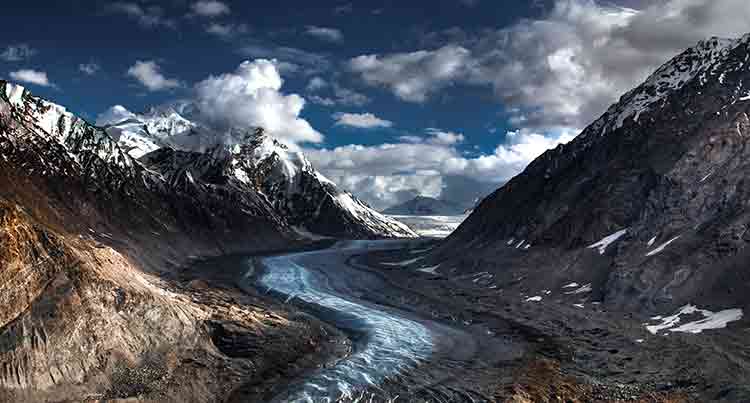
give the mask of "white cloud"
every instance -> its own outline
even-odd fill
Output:
[[[156,91],[177,88],[182,85],[178,80],[166,78],[161,72],[160,66],[154,61],[142,61],[138,60],[135,64],[128,69],[127,75],[133,77],[150,91]]]
[[[284,63],[297,66],[294,73],[299,72],[308,75],[316,75],[331,68],[331,63],[326,56],[296,48],[285,46],[279,46],[269,43],[256,41],[245,45],[237,51],[244,56],[254,58],[272,59],[277,60],[277,65],[280,66]]]
[[[79,71],[80,71],[88,75],[93,75],[97,73],[100,69],[101,68],[99,64],[93,62],[89,62],[91,63],[79,64]]]
[[[371,102],[371,99],[367,96],[363,94],[347,88],[341,86],[334,82],[333,87],[333,91],[336,102],[338,105],[349,106],[355,106],[360,107],[365,105]]]
[[[108,109],[97,116],[95,123],[98,126],[104,126],[121,122],[130,118],[134,118],[136,115],[121,105],[114,105]]]
[[[327,81],[326,81],[322,78],[316,76],[309,80],[309,81],[306,87],[306,91],[311,92],[315,92],[322,89],[326,88],[329,85]]]
[[[191,8],[193,13],[198,16],[212,18],[221,16],[226,14],[230,14],[231,11],[229,6],[222,2],[214,0],[201,0],[192,4]]]
[[[348,64],[350,70],[360,75],[365,82],[371,85],[383,86],[389,89],[402,100],[413,102],[424,102],[428,95],[452,84],[457,81],[465,80],[466,71],[471,62],[470,51],[460,46],[448,45],[433,51],[419,51],[408,53],[398,53],[384,56],[372,55],[363,55],[351,59]]]
[[[195,85],[195,102],[203,118],[210,124],[220,129],[235,127],[243,128],[250,127],[263,127],[276,137],[290,145],[307,142],[320,142],[324,137],[306,121],[299,116],[305,104],[304,99],[296,94],[286,95],[280,92],[283,82],[274,61],[258,59],[253,61],[245,61],[234,72],[209,77]]]
[[[492,189],[519,173],[529,162],[548,149],[572,139],[576,131],[562,129],[546,136],[525,130],[507,133],[505,142],[501,144],[490,154],[468,157],[455,147],[461,135],[441,136],[437,133],[450,133],[432,129],[427,141],[417,136],[404,136],[399,143],[371,146],[351,145],[327,149],[305,150],[308,156],[316,167],[333,180],[352,191],[376,207],[381,208],[401,202],[417,194],[453,199],[465,197],[461,202],[471,202],[477,194],[469,194],[468,189]],[[438,141],[449,137],[454,141]]]
[[[349,14],[353,12],[354,8],[352,3],[348,3],[340,5],[334,8],[334,13],[338,15]]]
[[[331,91],[331,96],[315,95],[311,95],[309,98],[311,102],[328,107],[336,105],[354,107],[360,107],[372,102],[368,96],[351,89],[343,87],[336,82],[330,83],[320,77],[315,76],[309,81],[306,87],[307,93],[318,93],[329,87]]]
[[[350,69],[359,74],[365,83],[386,88],[405,101],[423,102],[432,94],[454,83],[492,87],[502,106],[513,110],[512,123],[522,127],[545,129],[558,126],[583,127],[600,115],[625,92],[639,84],[653,71],[676,54],[710,36],[739,37],[747,31],[750,11],[745,0],[666,0],[650,2],[637,2],[644,8],[637,10],[615,6],[610,3],[590,0],[555,0],[540,19],[524,19],[506,28],[495,30],[482,29],[470,32],[455,28],[445,35],[431,35],[442,39],[431,49],[387,55],[365,55],[350,60]]]
[[[371,113],[335,113],[333,116],[336,121],[335,125],[366,129],[381,128],[389,128],[393,126],[393,122],[379,118]]]
[[[336,101],[332,99],[327,97],[323,97],[316,95],[312,95],[308,97],[310,101],[318,105],[330,107],[336,105]]]
[[[428,128],[427,133],[431,136],[427,141],[435,144],[448,145],[452,145],[457,144],[462,142],[466,139],[463,134],[432,128]]]
[[[0,55],[0,59],[9,62],[15,62],[24,60],[30,58],[38,53],[37,51],[26,44],[19,44],[8,46]]]
[[[49,81],[48,77],[46,72],[29,69],[21,69],[23,70],[14,71],[9,73],[10,77],[14,80],[21,82],[33,84],[46,87],[55,87],[55,85]]]
[[[154,28],[162,26],[170,28],[176,28],[176,23],[173,19],[165,17],[163,9],[159,6],[154,5],[148,6],[141,6],[140,4],[133,2],[116,2],[109,5],[109,12],[123,14],[136,21],[140,25],[146,28]]]
[[[245,24],[234,24],[228,23],[226,24],[213,22],[208,25],[205,29],[207,33],[217,36],[224,39],[228,39],[238,35],[244,34],[249,32],[249,27]]]
[[[343,41],[344,37],[341,31],[337,29],[333,28],[316,26],[307,26],[305,32],[306,34],[314,37],[321,40],[329,42],[338,43]]]

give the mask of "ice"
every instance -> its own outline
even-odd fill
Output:
[[[302,266],[298,258],[320,252],[309,252],[299,254],[267,258],[262,261],[267,268],[259,281],[260,285],[291,298],[327,308],[338,313],[330,319],[335,326],[367,335],[350,356],[330,366],[326,366],[314,372],[289,392],[268,401],[274,402],[326,402],[352,395],[355,390],[382,383],[386,379],[395,377],[429,359],[432,354],[434,344],[430,331],[420,323],[395,314],[385,312],[340,295],[330,288],[327,278]]]
[[[573,306],[581,309],[583,309],[586,307],[582,304],[573,304]]]
[[[621,230],[614,233],[605,237],[596,243],[593,244],[587,247],[591,249],[595,248],[598,249],[599,253],[603,255],[605,252],[607,247],[614,242],[627,233],[628,228]]]
[[[656,248],[646,254],[647,257],[649,257],[657,254],[661,252],[670,244],[681,237],[679,235],[675,237],[662,244]]]
[[[564,288],[575,288],[581,286],[578,283],[574,282],[573,282],[561,287]]]
[[[647,246],[650,247],[653,245],[657,237],[658,236],[655,236],[653,237],[648,241]]]
[[[530,297],[525,300],[525,302],[538,302],[542,301],[542,297],[540,296],[533,296],[535,297]]]

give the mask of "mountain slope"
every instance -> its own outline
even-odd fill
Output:
[[[153,110],[148,114],[132,117],[106,128],[107,132],[118,138],[121,145],[129,149],[132,156],[140,156],[143,163],[174,181],[182,179],[216,185],[229,182],[234,187],[254,189],[265,195],[280,215],[303,232],[311,231],[318,234],[346,238],[413,237],[417,235],[405,225],[377,212],[349,193],[341,190],[332,182],[316,171],[301,152],[291,150],[260,129],[248,132],[234,130],[218,133],[190,122],[172,108]]]
[[[422,196],[417,197],[395,206],[393,206],[383,211],[385,214],[396,215],[411,215],[434,216],[442,216],[459,215],[464,213],[465,209],[452,203],[434,198]]]
[[[747,181],[750,128],[750,72],[748,68],[750,36],[735,40],[713,38],[702,42],[666,63],[640,86],[629,92],[571,142],[544,153],[520,174],[487,198],[430,258],[471,271],[489,270],[498,276],[497,280],[534,292],[557,289],[570,282],[592,285],[582,295],[589,301],[602,301],[612,307],[651,312],[664,312],[693,301],[716,307],[748,307],[750,286],[740,264],[748,255],[750,213],[746,201],[750,195]]]
[[[310,352],[322,336],[306,318],[304,324],[275,307],[237,303],[244,297],[224,288],[194,290],[180,269],[191,257],[265,250],[287,246],[295,239],[289,227],[260,193],[223,187],[181,189],[129,156],[102,130],[17,86],[0,80],[0,302],[4,305],[0,317],[0,402],[108,400],[144,396],[156,401],[217,401],[242,379],[257,379],[267,369]],[[250,363],[223,355],[212,341],[213,329],[231,326],[239,334],[254,334],[247,339],[264,346]]]

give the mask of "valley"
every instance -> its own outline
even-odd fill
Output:
[[[0,403],[266,402],[389,403],[750,403],[750,162],[750,34],[721,38],[691,27],[720,14],[715,8],[732,0],[609,5],[577,0],[515,5],[526,13],[501,30],[459,28],[447,20],[440,32],[395,20],[381,31],[383,38],[346,37],[339,29],[309,24],[280,28],[272,17],[253,26],[228,20],[244,5],[198,0],[164,5],[118,2],[96,12],[98,18],[122,17],[161,34],[132,40],[146,46],[190,26],[200,38],[185,48],[231,54],[227,59],[191,54],[188,63],[172,63],[194,82],[168,77],[159,64],[184,48],[171,42],[126,70],[104,74],[94,57],[62,86],[40,71],[20,68],[0,77]],[[458,7],[477,21],[497,17],[485,0],[368,11],[348,3],[323,12],[298,5],[300,16],[341,20],[356,14],[347,30],[398,11],[411,18]],[[0,51],[0,63],[27,63],[38,51],[21,42]],[[304,36],[312,52],[278,44],[292,36]],[[379,51],[369,54],[342,48],[358,40]],[[386,54],[380,51],[428,44],[435,49]],[[652,38],[637,36],[651,25],[665,29]],[[144,110],[135,114],[120,104],[120,97]],[[411,41],[390,38],[407,26]],[[279,20],[299,18],[285,6]],[[685,16],[691,29],[668,23]],[[300,94],[281,92],[286,80]],[[256,38],[268,34],[274,45]],[[502,99],[502,109],[487,100]]]

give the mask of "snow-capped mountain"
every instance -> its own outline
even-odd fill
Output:
[[[419,196],[395,206],[393,206],[383,211],[385,214],[394,215],[436,216],[444,216],[459,215],[464,213],[465,209],[450,202],[429,197],[423,196]]]
[[[302,153],[291,149],[260,129],[247,131],[235,130],[217,132],[189,121],[171,107],[140,115],[133,115],[122,121],[107,127],[106,131],[118,139],[123,148],[128,149],[131,156],[137,157],[148,167],[164,175],[170,183],[186,186],[199,186],[203,184],[228,184],[237,188],[253,189],[265,195],[279,214],[302,232],[311,232],[323,235],[352,238],[403,237],[418,236],[409,227],[376,211],[349,193],[341,190],[332,182],[316,171]]]
[[[517,284],[521,287],[553,290],[572,281],[591,285],[585,295],[614,307],[648,311],[676,308],[689,302],[712,304],[716,307],[750,304],[750,288],[744,280],[742,261],[748,256],[750,209],[747,204],[750,151],[750,36],[732,40],[713,38],[701,42],[666,63],[638,87],[629,92],[571,142],[544,153],[513,179],[483,201],[433,255],[434,263],[491,271],[498,283]]]
[[[7,174],[21,170],[30,190],[38,188],[41,193],[53,195],[65,209],[87,211],[101,208],[105,217],[93,214],[90,218],[110,225],[123,224],[136,233],[141,225],[161,233],[166,229],[178,237],[180,230],[209,225],[231,239],[234,230],[241,232],[261,223],[265,223],[269,239],[286,237],[290,232],[288,224],[276,212],[263,195],[251,189],[219,189],[215,187],[205,187],[189,194],[182,193],[161,175],[148,168],[124,151],[116,141],[102,129],[89,124],[68,111],[63,107],[35,96],[21,86],[0,81],[0,118],[2,122],[0,137],[0,155]],[[240,241],[215,236],[212,242],[226,242],[225,248],[229,249],[231,243]]]

